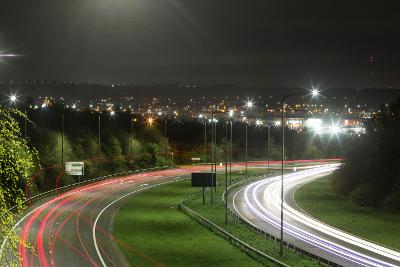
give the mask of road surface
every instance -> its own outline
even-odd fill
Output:
[[[21,241],[18,247],[20,266],[125,266],[129,265],[117,247],[127,245],[118,240],[112,235],[113,215],[125,200],[137,193],[158,185],[186,178],[191,172],[200,171],[209,171],[211,166],[192,166],[188,167],[134,174],[122,177],[105,180],[80,187],[36,204],[28,210],[15,226],[19,231]],[[5,240],[0,249],[0,265],[4,265],[4,258],[11,254],[4,249]],[[254,162],[248,164],[248,168],[257,167],[266,167],[266,162]],[[233,170],[243,169],[245,164],[233,164]],[[299,164],[312,164],[312,161],[300,161]],[[219,170],[224,170],[224,167],[218,167]],[[30,247],[24,246],[27,242]],[[271,162],[271,166],[277,162]]]
[[[83,186],[60,195],[34,207],[19,221],[17,227],[20,227],[20,235],[21,241],[18,249],[21,266],[129,266],[118,248],[119,241],[111,234],[113,217],[115,212],[125,199],[148,188],[182,179],[193,171],[209,170],[209,167],[201,166],[140,173],[103,181]],[[32,248],[27,248],[24,243],[28,241]],[[3,252],[4,256],[8,254]]]
[[[313,218],[301,210],[296,204],[294,197],[294,192],[301,186],[308,182],[330,173],[339,167],[337,164],[328,164],[310,169],[296,172],[289,173],[284,176],[284,240],[298,247],[336,263],[345,266],[400,266],[400,253],[357,237],[332,227]],[[281,177],[277,176],[258,181],[236,189],[229,194],[229,203],[231,208],[243,218],[251,224],[277,237],[281,236],[280,235],[281,181]]]

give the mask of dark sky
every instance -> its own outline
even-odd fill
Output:
[[[51,79],[96,82],[102,83],[121,82],[144,84],[169,83],[194,83],[199,84],[232,83],[243,85],[292,86],[351,87],[355,88],[374,87],[400,87],[400,19],[395,1],[338,1],[320,0],[316,1],[252,0],[28,0],[24,1],[2,0],[0,6],[0,49],[23,54],[20,58],[4,59],[0,64],[0,80],[11,79]]]

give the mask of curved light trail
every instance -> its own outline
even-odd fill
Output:
[[[323,175],[330,173],[338,168],[338,164],[329,164],[309,169],[284,175],[284,239],[289,242],[305,250],[339,264],[346,266],[388,266],[392,267],[400,265],[400,253],[390,249],[362,239],[332,227],[317,220],[303,213],[296,204],[294,198],[294,192],[302,185]],[[255,182],[233,193],[232,204],[234,210],[243,218],[251,224],[276,236],[279,236],[280,224],[281,186],[281,176],[276,176]]]
[[[20,240],[18,248],[20,266],[67,266],[89,266],[123,266],[127,265],[114,243],[121,243],[110,232],[112,217],[117,207],[117,203],[124,198],[149,188],[159,185],[180,180],[182,175],[187,175],[194,171],[199,171],[210,168],[203,166],[139,173],[127,176],[103,181],[83,186],[62,194],[35,207],[19,220],[14,227],[19,229]],[[2,256],[8,255],[5,244],[8,240],[4,240],[0,251]],[[152,261],[147,255],[142,256]]]

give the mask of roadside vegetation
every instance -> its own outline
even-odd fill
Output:
[[[335,175],[330,175],[307,184],[300,188],[295,194],[295,198],[300,207],[313,216],[321,221],[355,235],[360,237],[395,249],[400,250],[400,241],[397,234],[392,233],[400,233],[400,214],[384,211],[380,209],[371,207],[360,207],[355,205],[346,197],[344,197],[332,191],[331,186],[332,181],[336,179]]]
[[[25,197],[25,191],[30,190],[31,184],[29,178],[32,174],[38,162],[36,153],[30,149],[26,141],[21,135],[20,129],[18,123],[14,117],[23,117],[24,115],[16,110],[11,110],[0,108],[0,243],[7,237],[10,242],[7,242],[3,253],[8,257],[3,257],[0,261],[1,266],[18,266],[18,256],[17,247],[19,240],[16,232],[12,228],[18,215],[22,212],[25,207],[24,203]],[[24,246],[29,244],[20,244]],[[12,211],[10,209],[14,207]]]
[[[350,202],[358,206],[365,207],[374,207],[393,212],[400,213],[400,144],[399,140],[400,132],[400,98],[393,103],[387,106],[381,106],[367,125],[367,132],[359,138],[355,138],[350,146],[345,146],[345,163],[332,181],[333,189],[337,193],[347,197]]]
[[[32,178],[32,194],[45,191],[76,182],[79,178],[70,176],[64,173],[63,162],[72,161],[85,161],[85,175],[79,179],[84,180],[114,173],[144,168],[169,165],[192,164],[191,158],[201,158],[201,162],[209,160],[211,145],[211,126],[207,123],[207,148],[204,147],[204,122],[194,118],[187,118],[183,120],[162,116],[157,117],[153,114],[131,114],[129,109],[116,106],[100,113],[94,109],[80,109],[78,105],[71,104],[67,106],[62,103],[47,99],[47,104],[42,107],[36,105],[33,100],[28,98],[25,103],[18,103],[18,110],[26,110],[29,119],[25,128],[25,120],[21,118],[16,118],[26,136],[27,144],[38,151],[41,169],[37,169]],[[309,134],[287,129],[286,136],[287,148],[286,153],[287,159],[306,159],[329,158],[341,156],[340,143],[335,141],[329,142],[318,138],[311,141]],[[265,160],[267,147],[266,128],[251,126],[248,130],[248,160]],[[245,157],[245,140],[243,136],[245,125],[241,123],[235,123],[233,130],[233,161],[243,161]],[[270,153],[271,159],[279,159],[281,154],[281,128],[271,128],[271,140]],[[223,123],[217,123],[216,154],[217,161],[223,161],[224,151]],[[164,131],[165,121],[167,119],[167,139]],[[100,144],[99,141],[99,120],[100,122]],[[227,150],[230,156],[230,145]]]

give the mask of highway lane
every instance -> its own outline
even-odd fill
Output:
[[[400,266],[400,253],[398,252],[359,238],[330,226],[317,220],[306,214],[296,205],[294,198],[294,192],[302,185],[313,180],[330,173],[339,166],[335,164],[327,164],[329,165],[320,166],[307,170],[289,173],[284,176],[284,239],[297,246],[312,253],[320,256],[344,266]],[[281,185],[281,176],[277,176],[258,181],[232,191],[229,195],[229,204],[239,215],[255,226],[279,238],[280,225]]]
[[[112,236],[112,222],[115,211],[123,204],[123,200],[137,193],[160,184],[172,182],[183,178],[194,171],[209,170],[209,166],[200,166],[133,174],[123,177],[106,180],[80,187],[58,196],[32,209],[19,221],[20,233],[21,240],[18,249],[21,266],[129,266],[118,249],[118,245],[127,246]],[[26,241],[30,244],[31,248],[25,246]]]

